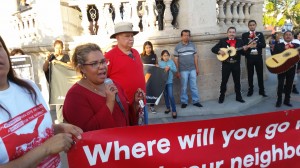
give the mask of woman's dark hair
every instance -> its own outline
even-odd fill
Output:
[[[141,55],[145,56],[143,55],[146,55],[145,47],[148,45],[151,47],[151,54],[154,54],[153,47],[152,43],[150,41],[146,41],[143,46],[143,50],[141,54]]]
[[[86,58],[90,52],[95,51],[100,51],[102,54],[102,51],[100,47],[96,44],[92,43],[88,43],[84,44],[76,46],[76,47],[73,54],[72,59],[73,66],[76,71],[81,73],[82,77],[84,75],[83,72],[81,72],[79,65],[83,65],[85,63],[86,59]]]
[[[24,88],[29,92],[34,103],[36,103],[37,99],[37,94],[34,89],[30,84],[23,80],[18,78],[15,74],[11,64],[11,61],[9,57],[9,53],[7,48],[1,36],[0,37],[0,41],[2,45],[2,46],[6,52],[8,57],[9,63],[9,71],[7,75],[7,79],[12,82]],[[10,116],[9,112],[1,105],[0,104],[0,108],[4,109],[9,115]]]
[[[166,52],[170,57],[169,51],[168,53],[168,50],[163,50],[161,53],[161,59],[163,62],[163,56]]]
[[[22,55],[26,55],[25,54],[22,49],[18,48],[14,49],[13,49],[10,54],[10,56],[13,56],[19,53]]]
[[[62,47],[63,49],[64,46],[62,41],[60,40],[55,40],[54,44],[53,45],[55,48],[55,45],[60,44]]]

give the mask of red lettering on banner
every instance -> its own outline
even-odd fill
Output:
[[[42,104],[39,105],[22,113],[8,121],[1,124],[0,125],[0,134],[4,135],[8,135],[8,134],[17,130],[31,121],[40,116],[45,114],[47,111],[43,106]],[[39,111],[36,113],[36,115],[34,111]],[[3,138],[5,138],[4,136]]]
[[[68,162],[70,168],[100,167],[102,168],[121,167],[145,167],[164,168],[170,167],[193,168],[240,168],[249,167],[257,168],[261,167],[280,168],[300,168],[300,109],[292,109],[294,110],[283,111],[261,114],[228,118],[177,123],[152,125],[140,127],[136,127],[116,128],[87,132],[83,134],[83,138],[76,143],[68,153]]]
[[[4,148],[7,153],[7,156],[10,161],[16,159],[20,157],[34,148],[39,146],[52,136],[54,134],[50,118],[45,118],[47,111],[42,104],[40,104],[24,112],[4,123],[0,124],[0,135],[2,144],[0,144],[2,149]],[[57,167],[60,163],[59,154],[50,156],[41,162],[37,167]],[[44,120],[48,124],[42,124]],[[36,120],[36,122],[29,123],[34,120]]]

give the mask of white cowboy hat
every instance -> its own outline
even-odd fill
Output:
[[[139,33],[139,31],[133,31],[132,27],[133,29],[133,27],[132,23],[128,22],[120,22],[116,24],[115,25],[114,27],[115,33],[110,36],[110,40],[111,39],[115,38],[116,35],[120,33],[122,33],[129,32],[134,34],[135,35]]]

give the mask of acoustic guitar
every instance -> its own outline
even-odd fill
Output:
[[[218,60],[223,61],[224,61],[228,58],[236,55],[236,52],[243,49],[243,47],[236,48],[232,47],[229,47],[225,48],[220,48],[220,50],[225,52],[225,54],[224,55],[218,54],[217,55]],[[259,39],[259,35],[261,34],[258,34],[255,38],[248,42],[248,46],[249,45],[254,42],[257,42]]]
[[[268,69],[271,73],[278,74],[284,73],[297,63],[300,59],[298,49],[300,49],[300,47],[296,48],[291,48],[286,50],[281,53],[274,55],[268,58],[267,58],[265,62]]]
[[[224,55],[218,54],[217,56],[218,60],[223,61],[224,61],[230,57],[232,57],[236,55],[236,52],[244,48],[242,47],[237,48],[231,47],[227,47],[229,48],[220,48],[220,50],[225,52],[225,53]]]

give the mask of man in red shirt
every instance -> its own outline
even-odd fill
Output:
[[[117,45],[111,50],[105,54],[106,59],[109,61],[108,66],[107,76],[117,83],[121,85],[124,90],[130,104],[134,103],[134,96],[136,92],[142,90],[144,93],[146,87],[144,74],[143,71],[143,65],[139,55],[138,51],[132,48],[134,43],[134,35],[138,34],[138,31],[132,31],[133,24],[129,22],[120,22],[115,25],[115,33],[111,35],[111,39],[115,38],[117,41]],[[147,123],[147,115],[145,110],[145,115],[144,119],[146,125]]]

